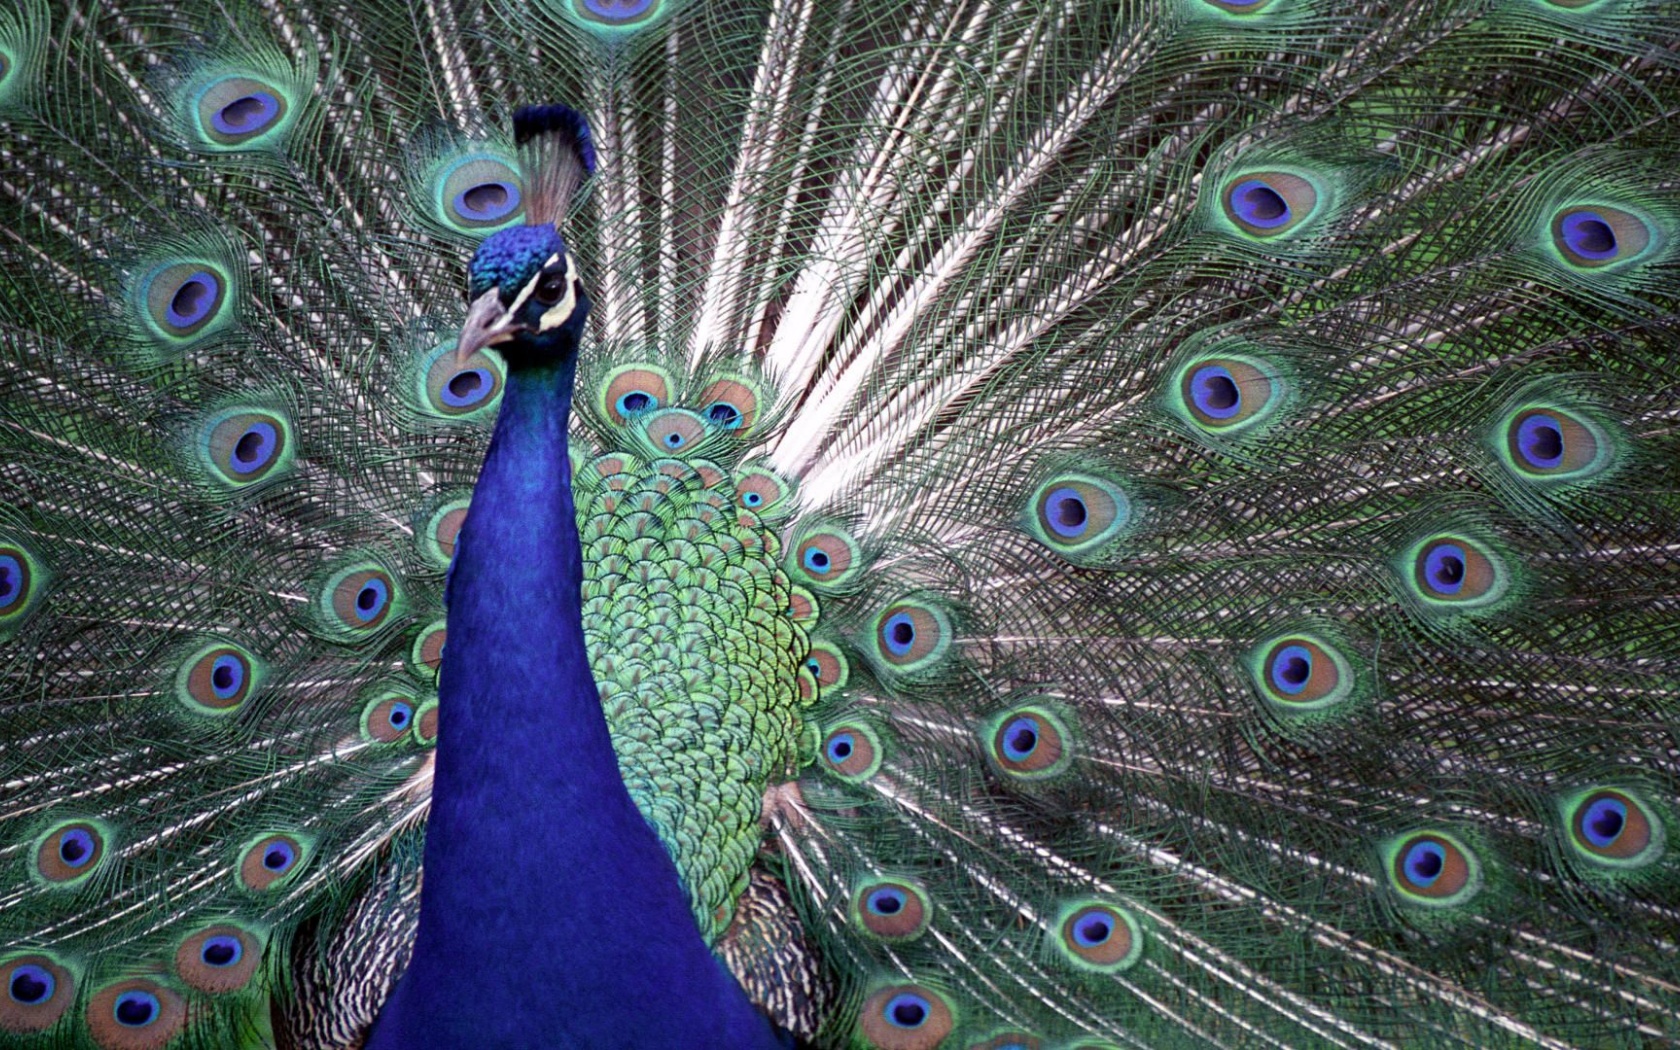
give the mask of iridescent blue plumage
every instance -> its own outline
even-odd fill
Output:
[[[497,289],[502,303],[511,307],[515,298],[547,262],[564,255],[565,245],[557,230],[551,225],[513,227],[489,236],[474,254],[468,268],[470,298],[476,299],[492,288]]]
[[[490,1047],[658,1045],[680,1030],[685,1046],[726,1048],[776,1047],[766,1024],[692,924],[688,899],[665,847],[626,791],[590,668],[581,619],[582,558],[571,491],[567,433],[580,334],[588,309],[556,229],[546,226],[512,228],[489,236],[469,265],[476,304],[461,337],[463,355],[494,337],[509,364],[504,399],[466,523],[460,531],[449,582],[448,645],[441,670],[439,746],[425,849],[425,890],[413,958],[374,1028],[369,1050],[409,1050],[446,1044]],[[545,267],[555,267],[570,312],[554,318],[539,281]],[[648,937],[602,936],[605,929],[663,931]]]

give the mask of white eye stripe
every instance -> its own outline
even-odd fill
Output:
[[[566,272],[568,279],[565,296],[540,316],[537,331],[546,331],[563,324],[570,316],[577,302],[576,261],[568,250],[565,254]],[[543,267],[520,291],[504,315],[504,320],[511,320],[531,297],[544,276],[547,269],[562,258],[557,252],[546,260]]]
[[[504,315],[504,319],[510,319],[519,311],[534,292],[543,275],[543,271],[561,258],[557,253],[550,256],[536,274],[526,284],[520,291]],[[567,253],[568,265],[570,264],[570,252]]]
[[[539,323],[539,331],[546,331],[563,323],[570,318],[577,301],[577,284],[575,278],[568,280],[564,297],[553,307],[546,311],[541,317]]]
[[[546,331],[563,323],[570,318],[577,301],[577,269],[574,257],[567,250],[565,258],[567,279],[565,294],[562,299],[544,313],[539,320],[539,331]],[[541,274],[533,281],[526,291],[530,291],[541,278]],[[558,259],[557,255],[549,260],[550,264]]]

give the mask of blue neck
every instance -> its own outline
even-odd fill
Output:
[[[773,1047],[772,1031],[703,942],[667,852],[625,790],[587,659],[581,620],[582,563],[566,454],[575,354],[564,363],[510,367],[498,423],[458,543],[450,590],[447,654],[442,668],[439,741],[425,846],[422,909],[413,959],[378,1021],[368,1050],[467,1047]]]

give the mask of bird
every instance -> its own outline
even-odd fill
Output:
[[[633,0],[16,0],[0,14],[0,1003],[3,1047],[833,1047],[1088,1050],[1197,1047],[1657,1047],[1680,1038],[1680,13],[1666,0]]]

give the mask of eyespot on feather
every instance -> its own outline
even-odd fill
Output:
[[[757,417],[760,398],[758,388],[742,380],[725,378],[715,381],[706,386],[699,396],[700,415],[714,426],[728,430],[750,430]]]
[[[1097,973],[1118,973],[1131,967],[1141,958],[1144,948],[1143,930],[1137,919],[1126,909],[1104,900],[1086,899],[1066,902],[1059,910],[1051,942],[1062,959],[1075,968]]]
[[[448,226],[465,233],[486,234],[514,223],[522,216],[524,207],[524,185],[517,168],[505,158],[486,152],[472,152],[441,165],[434,175],[434,189],[431,203],[437,216]]]
[[[1614,445],[1606,431],[1584,414],[1551,405],[1536,404],[1523,407],[1505,417],[1499,428],[1502,437],[1495,443],[1501,461],[1514,476],[1531,483],[1545,484],[1583,480],[1606,471],[1613,459]]]
[[[863,565],[862,552],[857,542],[847,531],[834,526],[823,526],[801,534],[793,544],[788,560],[790,573],[822,593],[832,593],[852,582]]]
[[[913,674],[933,669],[939,665],[948,654],[951,646],[951,623],[946,613],[936,605],[911,597],[891,604],[878,614],[875,621],[875,654],[882,669],[895,674]]]
[[[826,642],[813,641],[807,656],[806,666],[812,673],[819,688],[826,692],[844,688],[849,680],[849,663],[839,648]]]
[[[426,351],[420,368],[416,369],[417,380],[416,389],[417,406],[425,415],[444,420],[480,420],[494,415],[493,411],[499,403],[505,381],[505,371],[498,355],[492,350],[478,350],[464,362],[458,360],[453,344],[443,344]]]
[[[820,616],[820,606],[813,594],[796,585],[791,588],[787,614],[795,623],[808,624],[816,622]]]
[[[166,342],[184,344],[211,333],[231,316],[233,307],[229,292],[233,283],[222,264],[206,258],[195,258],[166,264],[149,272],[139,283],[139,302],[146,327],[152,334]]]
[[[400,691],[387,691],[375,696],[364,704],[361,716],[361,727],[363,738],[373,742],[387,744],[410,740],[416,721],[417,700],[410,694]]]
[[[385,624],[400,617],[404,609],[404,597],[397,579],[381,565],[373,562],[359,562],[337,570],[328,577],[316,602],[327,634],[345,642],[376,633]]]
[[[212,79],[199,88],[190,110],[201,145],[213,149],[246,149],[266,147],[274,143],[289,125],[293,107],[287,88],[257,76],[230,74]]]
[[[1587,270],[1619,266],[1635,261],[1646,253],[1653,241],[1652,228],[1644,219],[1632,212],[1602,204],[1579,204],[1564,207],[1554,212],[1550,225],[1551,244],[1558,256],[1569,266]]]
[[[233,713],[243,706],[259,683],[264,672],[263,666],[247,649],[231,643],[213,643],[196,649],[184,660],[176,677],[176,695],[189,711],[202,715],[223,716]]]
[[[261,960],[262,944],[257,935],[230,923],[221,923],[198,931],[184,940],[175,953],[175,971],[182,981],[190,987],[205,994],[217,995],[238,991],[247,986],[254,975]]]
[[[926,930],[932,916],[932,904],[920,883],[913,879],[872,878],[861,881],[852,889],[850,915],[853,925],[870,937],[889,942],[904,942],[920,937]]]
[[[980,739],[989,760],[999,772],[1013,779],[1036,780],[1051,778],[1065,771],[1073,755],[1073,741],[1062,718],[1043,705],[1030,704],[1017,707],[990,718],[981,728]]]
[[[428,680],[436,680],[440,668],[447,639],[446,620],[441,618],[425,626],[416,637],[410,652],[410,665],[421,678]]]
[[[858,1030],[870,1046],[882,1050],[935,1050],[951,1033],[957,1023],[953,1010],[941,995],[925,985],[903,983],[883,986],[867,997],[859,1014]]]
[[[108,985],[92,995],[85,1012],[87,1028],[95,1043],[104,1050],[160,1050],[185,1027],[185,1004],[178,994],[158,982],[143,978],[133,978]]]
[[[424,702],[416,709],[414,717],[413,738],[419,746],[428,748],[436,745],[438,734],[438,718],[439,706],[435,698]]]
[[[202,426],[198,446],[199,457],[209,476],[223,486],[233,490],[244,489],[278,477],[288,469],[293,459],[293,437],[290,422],[279,414],[265,409],[251,407],[228,409],[210,416]]]
[[[1280,171],[1260,171],[1239,175],[1227,180],[1221,191],[1221,204],[1225,218],[1238,230],[1253,237],[1265,239],[1275,238],[1296,230],[1316,213],[1319,205],[1319,191],[1309,179],[1293,173]]]
[[[1385,867],[1389,884],[1402,900],[1423,906],[1439,908],[1461,905],[1469,901],[1479,890],[1482,882],[1480,865],[1474,854],[1458,840],[1445,832],[1426,830],[1413,832],[1390,841],[1384,849]]]
[[[1176,371],[1173,390],[1168,399],[1169,408],[1198,432],[1212,436],[1232,438],[1258,432],[1278,417],[1289,389],[1283,373],[1274,363],[1258,357],[1228,353],[1194,357]]]
[[[575,21],[590,29],[609,36],[642,28],[656,20],[662,15],[666,5],[665,0],[566,0],[566,5],[561,9]]]
[[[1218,11],[1241,18],[1255,14],[1267,8],[1273,0],[1201,0],[1199,1]]]
[[[1120,484],[1092,473],[1067,472],[1053,475],[1035,489],[1029,501],[1025,521],[1027,531],[1042,543],[1077,564],[1082,563],[1086,556],[1098,553],[1111,541],[1127,532],[1133,521],[1132,500]]]
[[[785,481],[775,474],[762,468],[746,468],[737,473],[735,495],[739,506],[761,515],[767,514],[778,508],[788,495],[790,488]]]
[[[432,564],[440,568],[447,568],[453,558],[460,531],[465,522],[469,505],[469,499],[461,498],[444,503],[431,512],[418,532],[417,537],[421,551]]]
[[[49,885],[63,888],[79,884],[104,866],[109,850],[108,833],[102,825],[90,820],[73,820],[56,825],[37,840],[33,853],[35,873]]]
[[[598,406],[605,417],[620,424],[669,404],[672,383],[669,374],[663,369],[644,364],[622,366],[612,371],[601,386]]]
[[[1508,585],[1501,562],[1489,547],[1462,534],[1448,533],[1431,537],[1415,545],[1408,561],[1410,565],[1409,580],[1413,593],[1427,603],[1444,606],[1460,606],[1473,609],[1488,606],[1502,597]]]
[[[19,543],[0,536],[0,642],[8,639],[29,620],[38,605],[48,578],[44,565]]]
[[[30,1033],[43,1031],[55,1024],[64,1014],[76,997],[76,984],[73,974],[64,966],[46,954],[32,953],[12,957],[0,963],[0,981],[9,993],[0,997],[0,1030],[16,1033]]]
[[[1604,869],[1632,870],[1645,866],[1660,858],[1666,845],[1666,825],[1648,803],[1632,792],[1612,787],[1598,787],[1574,793],[1559,800],[1560,814],[1568,842],[1576,857]]]
[[[1352,666],[1339,647],[1328,638],[1307,632],[1275,638],[1263,643],[1251,653],[1248,666],[1261,698],[1279,714],[1288,715],[1330,708],[1352,698],[1355,683]]]
[[[696,414],[681,409],[663,409],[652,412],[644,417],[642,426],[648,442],[662,455],[682,458],[692,454],[703,442],[707,434],[706,426]]]
[[[302,839],[288,834],[277,833],[264,836],[249,843],[241,853],[238,869],[239,880],[246,889],[255,892],[266,891],[283,882],[301,868],[306,857],[306,845]]]
[[[820,761],[829,772],[841,779],[850,782],[861,782],[873,776],[880,767],[883,756],[880,738],[872,727],[858,722],[847,722],[830,729],[824,737],[820,750]]]

